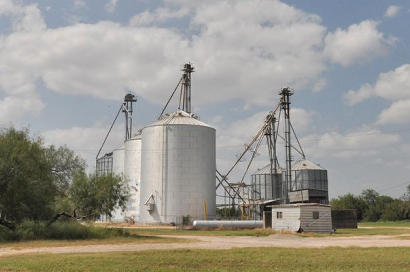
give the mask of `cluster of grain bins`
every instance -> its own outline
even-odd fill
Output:
[[[216,209],[215,172],[216,173],[215,129],[197,119],[194,115],[181,110],[178,110],[170,114],[165,114],[153,123],[144,127],[137,136],[125,141],[123,146],[112,151],[112,162],[106,158],[100,161],[100,165],[112,164],[112,173],[123,176],[128,183],[131,195],[125,211],[118,210],[114,211],[112,221],[122,221],[132,218],[135,222],[150,223],[179,223],[185,217],[191,219],[211,219],[215,217]],[[97,171],[107,173],[106,169]]]
[[[141,156],[141,134],[139,133],[135,136],[125,141],[123,145],[112,152],[112,173],[118,175],[122,176],[127,183],[130,192],[130,196],[124,211],[117,209],[114,211],[112,219],[114,221],[137,220],[139,217],[140,188]]]

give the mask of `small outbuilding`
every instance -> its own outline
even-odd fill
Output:
[[[300,203],[298,204],[285,204],[272,206],[272,228],[279,231],[306,232],[333,232],[332,225],[331,206],[317,203]]]

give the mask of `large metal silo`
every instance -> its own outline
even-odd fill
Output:
[[[215,129],[196,119],[184,111],[179,110],[171,114],[164,116],[152,124],[144,128],[142,132],[141,167],[141,188],[140,221],[148,223],[178,223],[185,215],[193,219],[215,218],[216,208],[215,174],[216,170],[215,155]]]
[[[135,218],[133,219],[138,220],[139,214],[140,190],[141,164],[141,134],[125,141],[124,148],[125,152],[124,165],[124,177],[128,184],[130,191],[130,197],[127,204],[127,208],[125,212],[125,216]]]

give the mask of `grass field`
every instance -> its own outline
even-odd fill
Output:
[[[33,256],[28,255],[0,258],[0,270],[21,271],[316,271],[410,271],[410,248],[341,248],[309,249],[263,248],[249,248],[245,249],[221,250],[169,250],[134,252],[125,252],[90,254],[39,255]]]
[[[277,233],[271,229],[264,229],[242,230],[184,230],[162,229],[130,229],[130,233],[137,233],[141,235],[189,235],[212,236],[266,236]],[[391,224],[388,226],[380,225],[376,227],[372,228],[344,229],[340,229],[335,232],[337,233],[328,234],[330,233],[321,234],[305,233],[297,235],[303,236],[314,237],[321,237],[328,236],[332,237],[351,236],[374,235],[390,235],[395,236],[405,234],[410,234],[410,228],[407,228],[406,225],[397,225]]]
[[[404,221],[389,221],[371,222],[363,222],[359,223],[359,227],[409,227],[410,229],[410,221],[408,220]]]

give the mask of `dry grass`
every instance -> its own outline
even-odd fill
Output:
[[[292,271],[296,272],[303,271],[334,271],[338,272],[351,271],[391,271],[404,272],[410,271],[410,248],[327,248],[311,250],[301,249],[271,248],[242,248],[244,249],[220,250],[168,250],[133,252],[99,253],[98,254],[28,255],[0,258],[0,267],[5,270],[20,271],[99,271],[186,271]]]
[[[50,247],[80,246],[93,245],[126,244],[149,243],[172,243],[191,242],[195,241],[194,239],[172,238],[168,237],[148,236],[140,236],[138,237],[116,237],[104,239],[73,240],[37,240],[33,241],[13,242],[0,243],[0,248],[22,249],[27,248]]]

